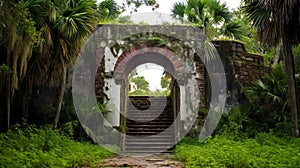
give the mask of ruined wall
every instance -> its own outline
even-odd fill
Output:
[[[260,55],[247,53],[247,52],[243,43],[235,41],[216,41],[212,42],[214,43],[222,60],[225,67],[225,71],[227,72],[231,71],[233,74],[235,79],[237,79],[239,83],[243,86],[248,86],[254,80],[259,78],[265,74],[268,70],[268,69],[264,64],[264,60],[263,56]]]
[[[227,89],[226,96],[226,103],[225,108],[223,112],[227,113],[233,107],[240,104],[248,103],[248,100],[244,94],[242,88],[250,85],[254,80],[261,78],[265,74],[269,72],[269,68],[264,65],[264,58],[260,55],[247,53],[247,52],[243,43],[235,41],[213,41],[213,42],[222,61],[224,67],[226,78]],[[199,80],[200,89],[203,89],[205,92],[205,108],[210,107],[210,99],[211,101],[210,93],[211,91],[209,79],[209,75],[208,75],[205,67],[201,61],[197,59],[196,64],[198,64],[197,69],[198,72],[204,74]],[[198,118],[194,126],[190,131],[188,135],[192,137],[198,137],[200,133],[200,128],[202,128],[207,115],[205,111],[200,110]]]

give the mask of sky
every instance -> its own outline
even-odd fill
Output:
[[[154,11],[156,11],[162,13],[166,13],[170,14],[174,3],[177,2],[186,2],[186,0],[156,0],[159,4],[159,8]],[[241,0],[220,0],[221,3],[226,3],[228,8],[231,9],[235,9],[239,7],[240,3]],[[138,12],[152,12],[151,7],[148,7],[144,6],[139,9],[138,8]],[[130,13],[125,13],[128,14]]]
[[[165,21],[170,22],[172,19],[169,14],[171,14],[171,10],[175,2],[186,2],[186,0],[156,0],[159,4],[159,8],[155,10],[155,12],[152,11],[151,7],[148,7],[144,6],[140,7],[136,13],[134,13],[130,14],[130,11],[124,11],[126,12],[122,15],[130,15],[132,20],[137,23],[143,21],[149,24],[160,24]],[[150,86],[150,90],[155,91],[156,89],[160,89],[161,91],[160,80],[164,70],[161,66],[156,66],[152,64],[148,64],[148,65],[143,64],[138,67],[137,70],[139,76],[144,76],[147,81],[148,81]],[[241,0],[220,0],[221,3],[226,3],[228,8],[231,10],[233,9],[237,9],[240,5]],[[117,3],[121,3],[123,1],[116,0]],[[99,3],[103,0],[98,0]],[[157,14],[160,13],[162,14]]]
[[[171,9],[174,3],[177,2],[186,2],[186,0],[156,0],[159,4],[159,8],[155,11],[162,13],[171,13]],[[241,0],[220,0],[221,3],[226,3],[229,9],[235,9],[239,7]],[[138,12],[152,12],[151,7],[148,7],[144,6],[140,8],[139,7]],[[116,2],[121,4],[122,2],[122,0],[115,0]],[[104,0],[102,0],[97,0],[97,2],[100,2]],[[125,14],[130,14],[128,10]]]

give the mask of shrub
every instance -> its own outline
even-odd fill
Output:
[[[300,162],[299,158],[300,154],[300,139],[293,138],[289,137],[283,138],[279,138],[271,134],[261,133],[254,139],[246,139],[237,141],[233,140],[231,136],[217,136],[212,139],[210,139],[204,143],[195,143],[193,139],[190,143],[190,139],[188,139],[178,145],[175,150],[176,157],[180,160],[186,162],[186,168],[193,167],[191,168],[205,167],[218,168],[223,167],[240,168],[253,167],[257,168],[270,167],[278,168],[293,167],[300,167]]]
[[[73,141],[66,137],[61,135],[59,131],[51,129],[51,127],[45,127],[40,129],[30,126],[23,130],[17,126],[5,134],[0,134],[0,143],[1,141],[0,150],[0,160],[1,166],[8,167],[77,167],[83,164],[91,165],[100,160],[109,157],[113,156],[113,154],[107,151],[102,147],[85,142],[81,142],[81,143]]]
[[[287,83],[285,79],[285,75],[282,64],[272,68],[271,73],[261,78],[261,80],[256,81],[250,86],[243,89],[246,95],[250,102],[250,104],[244,105],[240,105],[234,108],[230,111],[228,115],[224,114],[218,127],[219,132],[236,136],[248,136],[253,137],[259,132],[271,132],[276,133],[284,135],[290,135],[291,133],[290,111],[287,98],[288,98],[287,91]]]

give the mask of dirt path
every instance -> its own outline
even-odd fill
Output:
[[[98,165],[95,167],[102,168],[150,168],[183,168],[184,164],[173,159],[172,160],[172,155],[152,155],[154,156],[138,157],[128,157],[122,156],[108,159],[104,160]]]

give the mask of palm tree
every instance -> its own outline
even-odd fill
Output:
[[[186,3],[177,2],[173,5],[172,14],[174,18],[179,19],[183,23],[192,23],[203,27],[206,33],[210,39],[218,38],[222,35],[229,37],[238,39],[242,36],[242,32],[239,30],[241,26],[237,23],[232,21],[232,16],[225,4],[220,4],[219,1],[213,0],[187,0]]]
[[[241,26],[236,22],[232,22],[232,16],[225,4],[220,4],[220,2],[216,0],[187,0],[187,3],[176,2],[173,6],[172,12],[173,18],[178,19],[184,24],[189,23],[195,24],[195,25],[203,27],[205,33],[208,37],[205,41],[204,45],[205,59],[204,61],[209,61],[216,58],[216,54],[217,52],[215,47],[211,40],[219,38],[223,36],[236,39],[240,39],[243,35],[242,31],[240,30]]]
[[[98,12],[98,18],[101,23],[111,22],[111,21],[115,19],[119,16],[121,12],[120,12],[119,8],[114,0],[103,0],[99,5],[97,10]]]
[[[245,0],[246,4],[244,7],[245,12],[248,14],[249,19],[253,22],[253,26],[257,28],[258,36],[261,42],[270,45],[275,46],[281,42],[282,42],[283,48],[285,67],[288,85],[288,96],[289,103],[291,110],[291,118],[293,125],[293,134],[295,137],[299,137],[298,122],[298,111],[296,85],[295,74],[294,61],[292,51],[292,47],[297,44],[299,44],[300,36],[299,30],[300,28],[300,0]]]
[[[45,25],[45,30],[44,34],[45,40],[43,44],[43,53],[47,56],[46,60],[48,60],[47,64],[48,77],[51,83],[58,84],[60,88],[57,107],[54,122],[54,128],[56,128],[59,120],[62,105],[64,96],[66,81],[67,71],[67,67],[71,66],[74,62],[79,51],[85,39],[91,34],[95,27],[98,21],[97,16],[97,6],[95,0],[54,0],[51,8],[53,11],[49,12],[53,14],[51,14]]]

